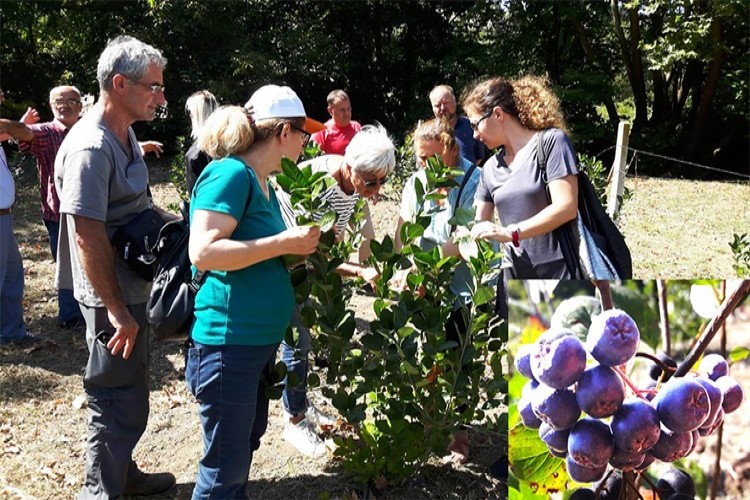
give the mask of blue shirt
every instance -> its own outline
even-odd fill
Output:
[[[471,162],[476,164],[485,158],[486,148],[482,142],[474,139],[474,133],[468,118],[463,116],[458,116],[454,131],[455,138],[459,148],[459,155],[467,159]]]

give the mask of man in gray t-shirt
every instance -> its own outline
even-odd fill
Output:
[[[157,106],[166,105],[162,74],[166,61],[158,50],[131,37],[121,36],[111,41],[100,57],[97,72],[101,95],[98,104],[73,127],[59,149],[55,163],[55,184],[59,195],[61,219],[57,277],[60,287],[72,288],[86,323],[86,338],[90,354],[84,374],[84,387],[87,395],[89,423],[85,480],[78,499],[157,494],[175,485],[175,477],[168,473],[144,474],[132,460],[132,451],[146,428],[149,409],[149,344],[146,307],[151,285],[128,268],[123,258],[113,251],[111,238],[117,227],[127,223],[142,211],[153,206],[148,189],[148,172],[131,126],[135,121],[153,121]]]

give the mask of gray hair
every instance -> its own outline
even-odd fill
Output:
[[[381,124],[364,126],[352,139],[346,149],[345,155],[345,161],[352,169],[361,174],[372,174],[376,175],[385,171],[388,175],[394,170],[396,162],[394,145],[385,128]]]
[[[156,64],[163,70],[167,62],[159,50],[132,37],[123,35],[111,40],[100,56],[97,69],[97,78],[101,90],[111,90],[113,77],[117,74],[121,74],[129,79],[137,81],[147,72],[150,65]]]
[[[57,92],[68,91],[72,91],[76,92],[79,96],[81,96],[81,92],[80,91],[77,87],[69,85],[60,85],[50,90],[49,97],[49,99],[51,102],[53,93]]]
[[[348,94],[344,91],[340,89],[336,89],[332,91],[327,95],[327,105],[332,106],[336,100],[350,100]]]
[[[206,90],[202,90],[194,93],[188,98],[185,105],[185,109],[191,120],[191,137],[197,140],[199,130],[208,117],[218,108],[218,103],[214,95],[210,92]]]

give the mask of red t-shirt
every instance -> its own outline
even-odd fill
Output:
[[[360,123],[352,120],[348,126],[340,128],[334,123],[332,118],[325,123],[326,129],[319,131],[312,135],[313,139],[326,154],[335,154],[344,155],[346,148],[356,133],[360,132],[362,128]]]

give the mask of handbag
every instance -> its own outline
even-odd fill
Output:
[[[156,260],[156,270],[153,284],[147,305],[147,318],[154,337],[159,340],[185,340],[188,336],[193,317],[195,298],[205,278],[207,271],[198,270],[194,277],[188,251],[190,230],[189,217],[189,203],[183,200],[180,204],[180,209],[183,219],[169,222],[163,226],[159,233],[153,250]],[[249,192],[240,221],[247,211],[251,198]],[[251,175],[246,170],[249,180]]]
[[[159,233],[165,222],[161,216],[152,207],[139,213],[127,223],[117,228],[112,237],[112,245],[116,251],[125,261],[132,270],[146,281],[153,281],[156,265],[156,257],[152,251],[158,239]]]
[[[576,219],[557,228],[553,231],[560,245],[564,260],[572,279],[632,279],[632,259],[624,237],[607,213],[602,205],[590,180],[583,170],[579,169],[578,178],[578,210]],[[545,188],[548,205],[551,201],[546,167],[549,154],[544,147],[544,136],[546,130],[538,134],[537,163]]]

